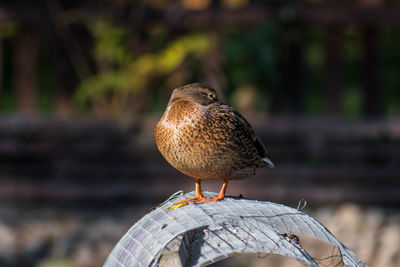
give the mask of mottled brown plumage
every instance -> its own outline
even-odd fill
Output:
[[[255,134],[248,122],[236,111],[230,106],[219,101],[214,90],[201,84],[196,83],[187,85],[174,90],[165,112],[155,128],[155,141],[160,152],[171,165],[183,173],[196,179],[196,198],[188,199],[180,202],[200,202],[215,201],[223,199],[228,181],[232,179],[243,179],[254,174],[256,169],[266,166],[274,167],[273,163],[266,157],[266,151],[263,144]],[[201,192],[200,183],[201,179],[217,179],[224,180],[224,184],[218,197],[211,199],[205,199]]]

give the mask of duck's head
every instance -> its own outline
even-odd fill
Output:
[[[200,104],[206,106],[215,102],[218,101],[217,95],[215,90],[202,84],[198,83],[194,83],[192,84],[186,85],[175,89],[172,94],[169,103],[170,104],[176,101],[181,100],[188,101]]]

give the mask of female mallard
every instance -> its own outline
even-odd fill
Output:
[[[244,117],[230,106],[219,101],[213,89],[198,83],[194,83],[175,89],[172,94],[165,112],[160,121],[156,125],[154,135],[157,147],[166,160],[179,171],[194,178],[196,183],[195,190],[196,196],[190,199],[186,199],[177,203],[192,202],[198,203],[223,200],[228,181],[232,179],[243,179],[255,173],[256,168],[261,168],[267,165],[273,168],[274,164],[267,158],[265,148]],[[209,200],[204,197],[201,190],[201,179],[217,179],[225,181],[218,196]]]

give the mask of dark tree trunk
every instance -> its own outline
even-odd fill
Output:
[[[3,40],[1,30],[0,33],[0,99],[1,99],[3,92],[3,63]]]
[[[364,115],[369,116],[374,116],[379,115],[380,111],[380,105],[379,82],[379,66],[378,43],[378,33],[376,27],[377,26],[369,25],[365,27],[363,34],[364,52],[364,70],[363,74],[364,84],[364,96],[363,111]]]
[[[37,46],[38,46],[36,33],[30,27],[23,30],[15,39],[14,64],[14,82],[16,94],[16,98],[17,110],[20,112],[29,114],[34,112],[36,108],[36,96],[37,90],[36,86],[37,66]]]
[[[342,32],[342,27],[338,25],[333,25],[327,27],[326,42],[326,57],[324,71],[324,81],[325,97],[326,111],[330,114],[336,114],[340,113],[341,109],[341,102],[343,86],[343,67],[341,54]]]
[[[54,52],[55,56],[54,64],[55,68],[55,92],[56,102],[55,107],[56,115],[60,117],[68,117],[71,113],[72,98],[74,89],[77,85],[77,81],[75,73],[73,71],[73,66],[71,65],[66,52],[59,40],[56,41],[56,45],[57,44]]]
[[[299,30],[301,29],[296,26],[292,26],[293,28],[291,29],[292,33],[291,39],[288,46],[288,56],[285,62],[287,74],[287,78],[283,80],[283,84],[284,88],[288,93],[289,108],[291,112],[303,113],[304,109],[304,98],[305,94],[304,90],[303,67],[303,59],[302,42]]]

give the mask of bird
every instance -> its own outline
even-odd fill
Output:
[[[208,86],[201,83],[193,83],[174,89],[163,115],[156,125],[154,132],[154,138],[158,149],[167,162],[182,173],[195,179],[195,197],[182,200],[174,204],[187,204],[193,202],[199,203],[220,201],[224,199],[227,185],[230,180],[243,179],[255,174],[256,169],[267,166],[274,168],[273,162],[268,158],[265,147],[245,118],[231,106],[220,101],[215,90]],[[209,179],[223,180],[223,184],[218,195],[213,198],[204,198],[201,187],[201,181]]]

